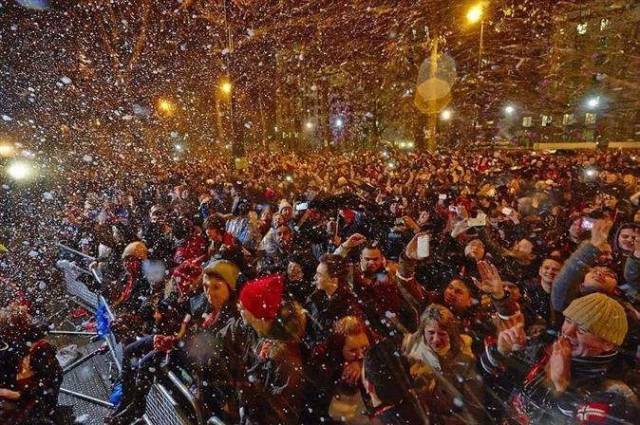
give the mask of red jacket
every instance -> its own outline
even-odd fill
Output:
[[[205,254],[207,249],[207,242],[204,237],[200,235],[196,235],[186,241],[180,246],[176,250],[173,258],[175,264],[180,264],[188,260],[192,260]]]

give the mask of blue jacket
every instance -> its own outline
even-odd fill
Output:
[[[633,300],[640,300],[640,260],[633,255],[629,255],[626,260],[624,270],[624,285],[619,286],[624,292],[626,296]]]
[[[579,297],[579,288],[583,281],[585,276],[593,265],[595,261],[600,254],[600,250],[588,242],[584,242],[578,248],[564,264],[552,287],[551,296],[551,303],[554,311],[561,312],[575,299]]]

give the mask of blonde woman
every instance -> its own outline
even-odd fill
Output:
[[[483,421],[482,408],[481,385],[475,371],[475,360],[470,348],[471,337],[460,333],[460,324],[450,310],[440,304],[430,304],[422,314],[417,332],[405,336],[403,343],[403,351],[412,364],[411,372],[421,388],[421,398],[429,407],[432,423],[441,424],[478,423]]]

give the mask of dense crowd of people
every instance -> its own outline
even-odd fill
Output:
[[[640,172],[633,152],[603,151],[576,152],[446,151],[435,154],[384,150],[376,151],[293,153],[255,151],[248,153],[246,164],[223,157],[185,158],[182,162],[155,158],[152,166],[83,167],[81,177],[59,185],[52,215],[44,233],[96,258],[83,264],[95,270],[101,283],[90,283],[108,299],[118,319],[111,326],[124,348],[123,370],[115,383],[123,394],[106,423],[128,425],[144,414],[146,394],[161,368],[180,368],[194,378],[189,387],[209,415],[229,424],[303,424],[636,423],[640,408]],[[0,418],[16,422],[53,413],[62,373],[54,360],[55,351],[31,319],[29,292],[38,292],[36,282],[12,279],[20,263],[7,251],[5,261],[0,331],[4,364],[0,378]]]

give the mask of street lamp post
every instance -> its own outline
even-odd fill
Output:
[[[478,62],[478,74],[480,73],[483,50],[484,28],[484,11],[482,3],[478,3],[469,9],[466,16],[467,20],[470,24],[474,24],[480,21],[480,37],[479,41]]]
[[[477,77],[476,76],[477,82],[478,101],[479,101],[481,80],[482,59],[484,46],[484,6],[483,1],[471,7],[467,12],[466,17],[468,23],[473,24],[480,23],[479,47],[478,52]],[[474,139],[477,139],[477,129],[479,122],[479,102],[476,101],[475,112],[475,118],[473,124],[473,131]]]
[[[233,87],[229,79],[220,87],[224,94],[225,89],[227,89],[229,93],[229,110],[231,121],[231,136],[232,154],[234,158],[234,164],[238,162],[235,159],[243,158],[245,154],[243,138],[241,134],[242,128],[239,124],[235,114],[235,97],[233,94]],[[227,45],[228,53],[224,56],[228,75],[232,78],[234,73],[232,56],[234,51],[231,28],[229,20],[229,7],[226,0],[223,1],[224,16],[224,20],[227,32]]]

